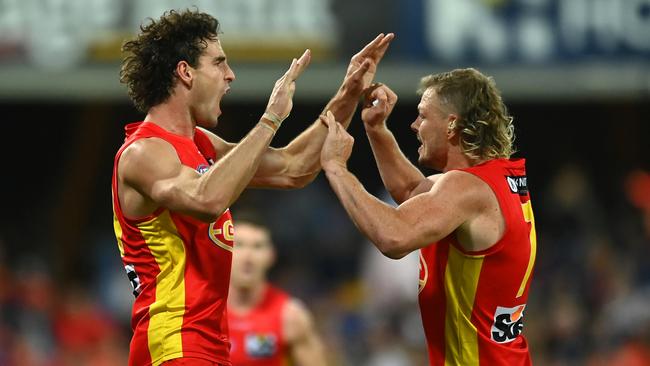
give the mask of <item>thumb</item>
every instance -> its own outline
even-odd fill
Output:
[[[320,114],[322,115],[319,115],[319,119],[322,124],[329,128],[330,123],[329,122],[328,118],[324,115]]]
[[[362,78],[367,71],[369,70],[371,63],[370,59],[365,59],[358,69],[354,72],[352,73],[352,77],[355,78]]]
[[[376,94],[376,98],[379,102],[379,104],[384,105],[386,102],[388,98],[386,93],[382,88],[378,88]]]

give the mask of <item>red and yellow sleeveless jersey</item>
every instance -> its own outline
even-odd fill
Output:
[[[231,344],[231,361],[233,366],[277,366],[288,365],[288,351],[283,332],[283,311],[290,298],[285,292],[267,284],[262,301],[252,310],[244,314],[237,313],[229,309],[228,316]]]
[[[216,159],[215,150],[208,138],[201,130],[196,130],[194,140],[186,137],[173,134],[153,123],[143,122],[126,125],[126,141],[116,154],[112,182],[114,225],[119,251],[129,279],[134,289],[135,300],[132,313],[133,338],[130,345],[129,366],[158,365],[167,360],[183,357],[200,358],[230,366],[228,331],[226,311],[234,231],[230,213],[227,209],[214,223],[205,223],[186,215],[161,207],[149,216],[135,219],[125,217],[120,207],[117,188],[117,167],[122,152],[137,139],[156,137],[164,140],[173,146],[182,164],[203,174]]]
[[[420,250],[420,268],[419,301],[431,365],[506,365],[511,366],[532,365],[526,340],[522,334],[523,320],[536,254],[536,237],[534,219],[528,190],[524,159],[497,159],[463,170],[478,177],[490,186],[499,203],[506,227],[503,237],[488,249],[477,252],[468,252],[462,249],[453,233],[440,241]]]

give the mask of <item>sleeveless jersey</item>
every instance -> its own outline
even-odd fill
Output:
[[[151,215],[133,220],[124,216],[120,207],[117,182],[117,168],[122,152],[137,139],[156,137],[164,140],[173,146],[182,164],[203,174],[216,159],[216,153],[207,136],[200,130],[196,130],[194,140],[183,136],[172,134],[154,123],[142,122],[126,125],[126,141],[116,154],[112,182],[114,229],[120,254],[129,279],[134,289],[135,300],[132,313],[133,338],[130,345],[129,366],[158,365],[167,360],[183,357],[201,358],[229,366],[229,346],[226,307],[230,274],[234,230],[230,213],[227,209],[214,223],[205,223],[189,216],[160,207]]]
[[[290,298],[285,292],[270,285],[267,285],[263,299],[255,308],[244,314],[239,314],[230,309],[228,315],[231,343],[231,361],[234,366],[277,366],[288,365],[288,351],[283,332],[283,310]]]
[[[431,365],[506,365],[511,366],[532,365],[526,340],[522,334],[523,321],[536,253],[536,240],[535,227],[527,183],[524,159],[495,159],[482,164],[462,170],[473,174],[489,185],[497,198],[505,223],[504,237],[484,251],[470,252],[463,250],[453,234],[420,250],[420,272],[419,301]]]

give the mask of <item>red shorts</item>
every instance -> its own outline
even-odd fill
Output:
[[[220,366],[220,364],[208,360],[197,358],[178,358],[169,360],[162,363],[161,366]]]

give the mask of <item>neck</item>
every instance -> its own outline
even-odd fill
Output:
[[[186,103],[183,102],[172,96],[166,101],[151,108],[145,118],[145,121],[156,124],[168,131],[175,134],[193,138],[195,130],[196,124],[191,115]]]
[[[472,159],[461,151],[457,149],[451,149],[447,157],[446,164],[442,171],[445,172],[455,169],[462,169],[477,165],[483,162],[483,160]]]
[[[267,284],[263,282],[256,285],[248,287],[237,286],[231,285],[228,298],[228,305],[236,311],[246,311],[252,309],[261,302],[266,289]]]

